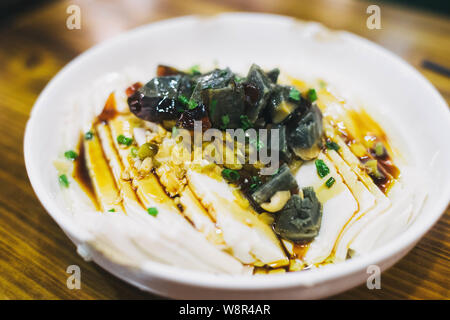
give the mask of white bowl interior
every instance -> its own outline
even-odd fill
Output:
[[[435,223],[448,204],[450,192],[450,170],[446,169],[450,161],[450,152],[447,145],[450,140],[450,114],[444,101],[434,88],[416,71],[394,55],[368,41],[344,32],[331,32],[316,24],[305,24],[292,19],[278,16],[249,14],[225,14],[211,18],[186,17],[166,21],[139,28],[100,45],[86,52],[66,66],[48,85],[34,106],[25,136],[25,156],[28,173],[34,189],[43,204],[52,216],[75,241],[81,239],[82,230],[78,230],[67,213],[64,203],[57,198],[59,188],[52,163],[60,147],[57,141],[63,117],[71,106],[67,100],[105,73],[119,71],[131,66],[139,68],[151,78],[156,64],[161,63],[185,67],[195,64],[210,65],[215,62],[239,70],[246,70],[253,61],[266,68],[278,67],[292,75],[309,79],[320,78],[334,85],[342,92],[364,106],[395,138],[394,144],[408,151],[407,160],[420,166],[433,183],[431,192],[419,217],[410,228],[385,247],[381,248],[368,257],[363,257],[325,269],[316,271],[307,277],[302,273],[279,276],[234,279],[203,275],[155,265],[151,272],[153,277],[212,287],[251,289],[260,289],[268,286],[277,287],[317,283],[360,270],[372,263],[380,263],[410,247]],[[124,275],[131,281],[140,281]]]

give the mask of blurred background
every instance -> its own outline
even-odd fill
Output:
[[[359,0],[316,0],[312,1],[294,0],[75,0],[71,1],[41,0],[1,0],[0,5],[0,167],[0,274],[0,299],[68,299],[157,298],[120,281],[93,264],[83,261],[76,253],[74,246],[41,206],[29,184],[23,160],[23,134],[30,111],[39,94],[51,78],[67,63],[81,53],[96,44],[132,28],[163,19],[191,14],[212,15],[223,12],[244,11],[271,13],[292,16],[302,20],[317,21],[330,28],[350,31],[375,42],[400,56],[420,71],[439,91],[446,101],[450,103],[450,1],[402,0],[369,1]],[[448,299],[450,295],[450,240],[450,212],[448,208],[441,220],[403,260],[382,275],[382,290],[368,290],[365,285],[332,298],[339,299],[355,298],[360,299]],[[67,265],[78,264],[82,271],[82,290],[67,290]],[[379,5],[381,12],[381,29],[368,29],[366,22],[369,15],[366,11],[371,4]],[[70,14],[66,12],[70,5],[78,5],[81,14],[80,29],[68,30],[66,23]]]

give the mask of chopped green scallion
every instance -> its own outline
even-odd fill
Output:
[[[210,115],[212,116],[215,110],[217,104],[217,100],[213,99],[211,102],[210,111]]]
[[[119,135],[117,138],[117,142],[120,144],[124,145],[129,146],[132,144],[133,140],[132,138],[129,138],[123,135]]]
[[[64,155],[67,159],[72,161],[76,159],[77,159],[78,155],[75,151],[71,150],[64,152]]]
[[[262,182],[258,176],[252,176],[251,179],[252,183],[253,182],[250,186],[250,190],[252,191],[255,190],[258,186],[262,184]]]
[[[240,176],[240,174],[235,170],[225,168],[225,169],[222,170],[222,175],[226,180],[231,181],[235,181],[239,180]]]
[[[252,176],[251,178],[253,182],[257,184],[261,184],[261,181],[259,177],[257,176]]]
[[[178,100],[182,103],[186,105],[187,103],[188,105],[189,99],[187,97],[182,94],[181,93],[178,97]]]
[[[178,127],[174,126],[172,128],[172,138],[175,138],[178,132],[177,128]]]
[[[200,75],[201,73],[199,69],[199,65],[193,65],[189,70],[189,72],[193,75]]]
[[[109,210],[107,211],[109,212],[115,212],[115,209],[113,208]]]
[[[327,149],[338,151],[340,148],[338,144],[336,142],[332,141],[327,141],[326,144]]]
[[[93,133],[92,131],[87,131],[89,132],[86,132],[84,137],[86,141],[87,140],[91,140],[92,139],[94,134]]]
[[[383,157],[385,154],[385,149],[383,143],[379,142],[378,141],[375,145],[374,149],[375,153],[376,156],[379,157]]]
[[[69,186],[69,182],[67,176],[64,174],[63,174],[59,176],[59,181],[62,186],[67,188]]]
[[[198,104],[193,100],[188,98],[182,94],[181,93],[178,97],[178,99],[181,103],[185,105],[191,110],[197,107]],[[182,109],[181,111],[183,111]]]
[[[317,94],[315,90],[316,89],[310,89],[307,94],[308,95],[308,99],[312,102],[316,101],[317,99]]]
[[[223,126],[221,126],[225,129],[230,122],[230,119],[228,115],[223,115],[221,119],[222,119]]]
[[[300,101],[300,97],[301,98],[299,90],[298,90],[295,88],[291,88],[291,89],[289,93],[289,97],[294,100],[296,101]]]
[[[246,130],[252,127],[252,125],[249,120],[248,117],[249,116],[243,115],[240,116],[241,125],[243,130]]]
[[[153,207],[149,207],[147,210],[148,214],[149,214],[155,217],[157,216],[158,212],[157,208]]]
[[[255,141],[254,139],[250,140],[250,144],[252,144],[256,149],[258,151],[266,146],[265,145],[258,137]]]
[[[265,145],[259,138],[257,141],[256,147],[258,151],[265,147]]]
[[[324,80],[319,80],[319,87],[322,88],[326,88],[327,84]]]
[[[187,105],[189,106],[187,107],[191,110],[194,109],[199,105],[193,100],[189,100]]]
[[[320,178],[323,178],[330,173],[330,170],[323,160],[319,159],[318,158],[315,162],[315,167],[316,165],[317,172]]]
[[[332,177],[331,177],[325,182],[327,183],[325,183],[328,188],[331,188],[335,182],[336,180]]]
[[[374,159],[370,159],[364,163],[366,169],[369,175],[377,179],[384,179],[385,177],[383,173],[378,169],[378,161]]]

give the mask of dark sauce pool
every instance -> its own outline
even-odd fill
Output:
[[[100,209],[97,200],[93,185],[90,177],[86,163],[85,156],[85,150],[83,141],[84,137],[80,135],[80,139],[78,145],[78,156],[74,162],[74,168],[72,176],[76,180],[83,190],[89,197],[95,205],[97,209]]]
[[[390,149],[386,133],[382,129],[365,111],[355,112],[357,111],[349,111],[348,115],[356,126],[354,128],[357,138],[353,137],[345,128],[341,127],[337,128],[345,142],[350,148],[358,141],[372,141],[373,146],[377,143],[382,143],[384,150],[383,155],[377,156],[376,151],[370,148],[364,142],[365,151],[364,155],[356,155],[362,164],[363,164],[370,160],[377,160],[377,168],[382,174],[383,178],[377,178],[373,175],[369,175],[377,187],[386,195],[397,179],[400,175],[400,170],[395,165],[392,160],[391,155],[388,149]]]

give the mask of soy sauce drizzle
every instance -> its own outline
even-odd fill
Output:
[[[101,113],[97,116],[96,123],[101,122],[106,122],[109,120],[113,119],[117,116],[118,112],[116,106],[116,104],[114,92],[112,92],[109,96]]]
[[[353,110],[348,112],[348,116],[354,124],[353,128],[357,137],[354,137],[345,126],[341,122],[336,128],[339,133],[351,150],[353,146],[358,145],[364,147],[364,154],[354,154],[360,161],[363,164],[370,160],[377,160],[377,167],[384,177],[380,178],[377,178],[372,175],[369,175],[377,187],[386,195],[400,175],[400,171],[393,162],[391,154],[391,149],[386,134],[376,122],[364,111],[360,111],[358,112]],[[378,143],[381,143],[385,149],[382,155],[377,155],[373,147]]]
[[[79,140],[77,150],[78,148],[78,157],[74,161],[74,167],[72,176],[79,184],[83,190],[89,197],[93,202],[97,209],[100,210],[100,206],[99,206],[92,182],[89,174],[85,158],[85,150],[83,140],[85,136],[81,135]]]

